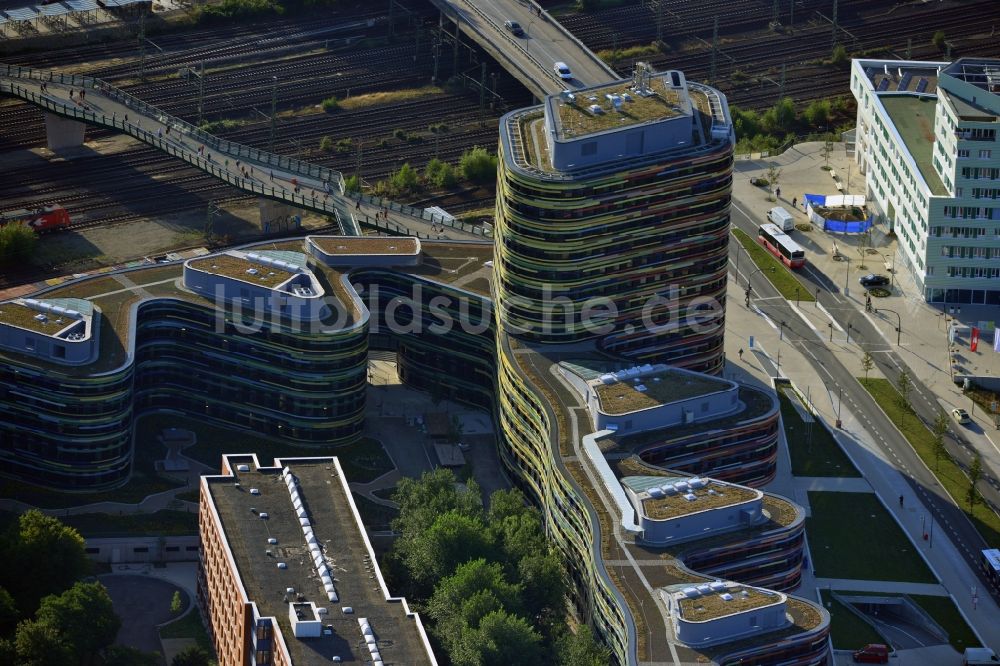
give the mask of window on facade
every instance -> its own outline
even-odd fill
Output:
[[[53,356],[56,358],[66,358],[66,347],[63,345],[53,345]]]
[[[979,150],[979,158],[982,159],[990,159],[993,152],[989,149],[981,149],[983,150]]]
[[[591,156],[596,155],[597,151],[597,141],[590,141],[582,144],[581,149],[581,155],[586,156]]]
[[[970,151],[967,149],[959,149],[957,152],[957,157],[960,158],[966,158],[970,157]]]

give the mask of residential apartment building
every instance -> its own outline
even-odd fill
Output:
[[[1000,59],[961,58],[953,63],[859,59],[852,62],[851,89],[858,103],[856,161],[865,178],[866,197],[878,216],[898,237],[898,259],[907,268],[927,302],[938,303],[1000,304],[1000,145],[996,140],[1000,122]]]

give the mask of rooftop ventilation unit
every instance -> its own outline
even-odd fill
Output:
[[[698,477],[690,478],[688,482],[690,487],[696,489],[700,488],[704,488],[707,484],[706,480]]]
[[[685,499],[689,501],[695,501],[698,497],[692,493],[686,493],[684,496]]]
[[[266,512],[261,512],[258,516],[262,519],[267,519],[269,518],[269,514]]]
[[[664,484],[660,489],[667,495],[673,496],[677,494],[678,492],[677,488],[672,484]]]
[[[689,486],[688,482],[684,481],[679,481],[674,483],[675,490],[683,492],[689,490]]]
[[[349,606],[345,606],[341,609],[343,614],[353,614],[354,612],[354,608]]]
[[[276,566],[277,566],[278,569],[287,569],[287,564],[284,562],[278,562]]]
[[[734,597],[733,596],[732,594],[728,593],[724,593],[719,595],[722,600],[725,601],[732,601]]]
[[[246,273],[250,275],[255,276],[259,274],[259,271],[255,268],[247,268]]]
[[[701,594],[696,587],[687,587],[682,589],[682,593],[685,597],[690,598],[698,598]]]
[[[643,384],[639,384],[635,386],[636,391],[641,392],[645,392],[647,391],[647,387]]]
[[[714,591],[722,591],[727,589],[727,585],[721,581],[715,581],[709,584],[710,588]]]
[[[267,543],[271,545],[277,544],[278,542],[279,541],[275,538],[271,537],[272,538],[268,538]]]
[[[599,104],[593,104],[588,107],[588,111],[593,115],[597,116],[598,115],[604,115],[604,110]]]
[[[249,492],[250,492],[251,495],[260,495],[260,490],[257,488],[251,488]]]
[[[658,499],[664,497],[664,492],[658,487],[655,487],[648,489],[648,493],[651,498]]]
[[[245,464],[240,464],[238,465],[237,466],[237,471],[240,472],[249,472],[249,465]]]
[[[610,373],[600,375],[600,380],[602,384],[609,385],[616,383],[617,379],[615,375]]]

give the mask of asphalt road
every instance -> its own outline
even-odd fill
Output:
[[[759,272],[751,276],[752,303],[776,324],[784,321],[784,339],[808,359],[828,389],[842,395],[843,404],[862,422],[895,467],[902,471],[908,482],[936,522],[935,535],[944,530],[988,590],[1000,602],[1000,591],[992,587],[982,578],[979,563],[979,551],[987,546],[982,537],[926,467],[906,440],[849,371],[826,346],[813,329],[803,321],[764,275]],[[839,285],[834,285],[823,275],[815,271],[799,271],[799,277],[816,292],[819,288],[819,301],[846,331],[850,324],[851,339],[872,353],[879,370],[894,383],[904,365],[879,333],[854,305],[842,295]],[[937,413],[937,403],[930,391],[910,374],[914,384],[910,400],[916,412],[925,423],[932,423]],[[948,451],[964,465],[968,464],[972,448],[965,440],[950,432],[947,439]],[[732,210],[732,223],[755,238],[758,223],[735,205]],[[984,466],[984,478],[989,477],[990,487],[983,489],[986,500],[996,507],[998,496],[995,474]],[[754,265],[735,237],[730,244],[730,267],[735,266],[737,252],[742,252],[741,262],[744,267]],[[738,276],[738,283],[745,289],[746,281]]]

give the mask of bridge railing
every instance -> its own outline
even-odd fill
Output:
[[[315,164],[261,150],[217,137],[188,122],[167,113],[98,78],[74,74],[66,74],[13,65],[0,64],[0,75],[9,77],[57,83],[80,87],[85,90],[97,90],[107,97],[115,100],[139,114],[156,118],[158,122],[215,150],[226,154],[236,159],[252,161],[325,182],[342,190],[343,178],[340,172]]]
[[[183,160],[240,189],[336,217],[343,234],[361,235],[360,223],[344,208],[347,198],[358,199],[359,195],[348,193],[341,173],[318,165],[271,153],[216,137],[192,124],[171,115],[97,78],[80,75],[49,72],[26,67],[0,64],[0,77],[51,82],[99,91],[104,97],[115,100],[136,113],[135,121],[127,121],[114,113],[110,116],[82,105],[72,105],[44,96],[30,88],[0,81],[0,89],[55,113],[116,129]],[[329,184],[331,196],[326,200],[321,196],[300,194],[236,174],[212,159],[211,155],[202,156],[194,145],[186,145],[185,140],[191,140],[232,158],[269,166]],[[360,195],[362,201],[435,224],[486,237],[492,236],[485,228],[415,207],[368,195]],[[162,136],[142,128],[140,116],[155,118],[157,122],[171,129],[170,133]],[[380,225],[369,219],[366,224],[392,232],[405,233],[427,237],[398,224]]]

